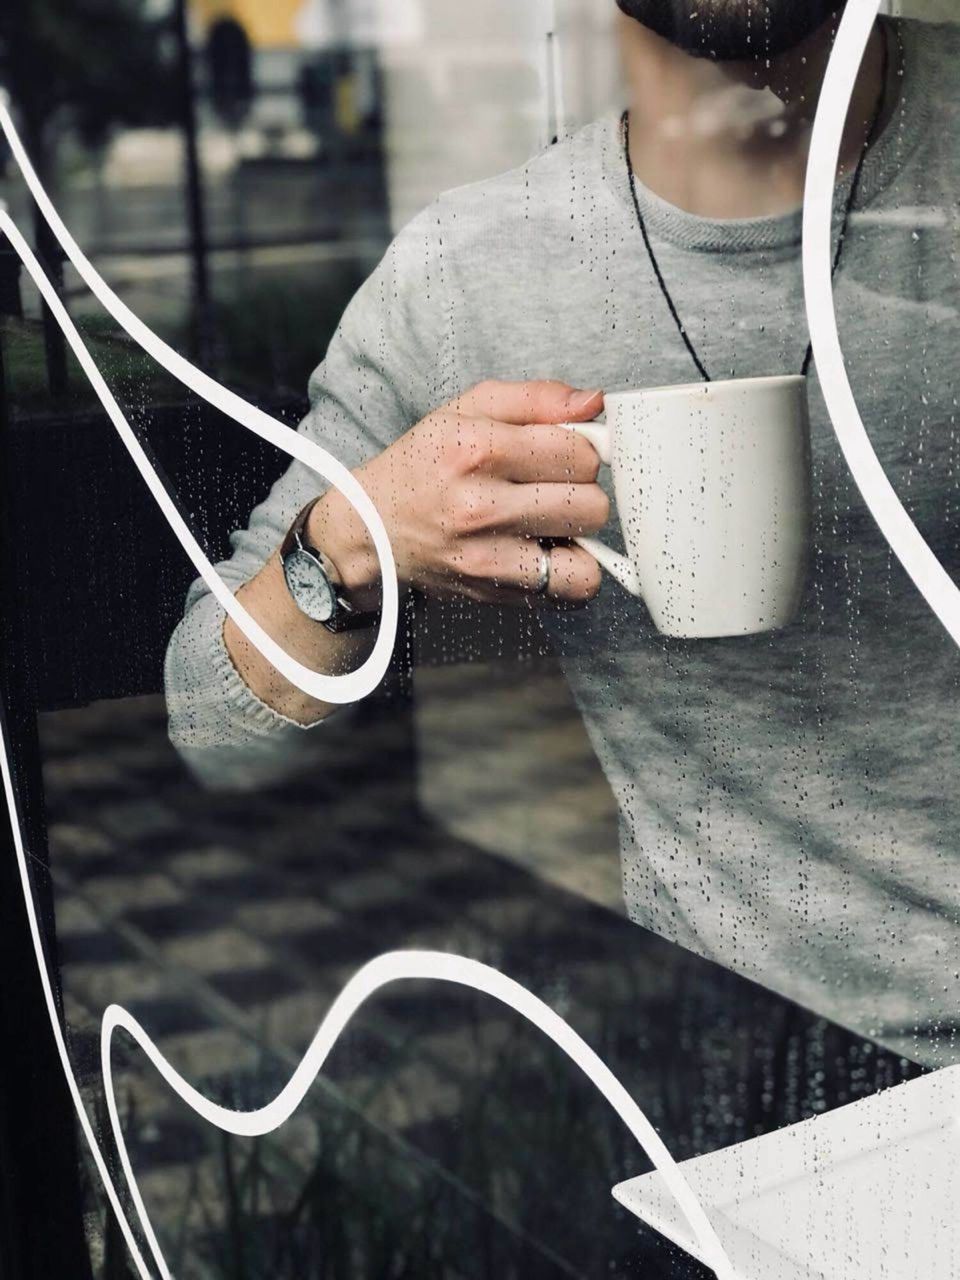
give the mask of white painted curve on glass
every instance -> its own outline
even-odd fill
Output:
[[[119,1005],[108,1006],[101,1023],[101,1068],[110,1122],[129,1191],[153,1259],[163,1280],[172,1280],[144,1204],[128,1154],[113,1089],[111,1050],[114,1032],[121,1028],[133,1038],[169,1086],[195,1113],[222,1131],[248,1138],[273,1132],[295,1113],[350,1019],[372,994],[395,980],[432,979],[461,985],[496,998],[535,1025],[579,1067],[601,1093],[645,1151],[675,1197],[696,1236],[702,1260],[714,1270],[718,1280],[738,1280],[711,1223],[662,1140],[633,1099],[602,1060],[556,1012],[515,980],[479,962],[452,954],[410,951],[385,954],[369,962],[347,983],[321,1023],[309,1048],[283,1090],[267,1106],[252,1112],[234,1112],[206,1099],[171,1066],[136,1019]],[[60,1060],[81,1128],[141,1280],[151,1280],[151,1274],[122,1205],[82,1099],[66,1045],[46,964],[27,866],[25,844],[20,827],[4,724],[0,723],[0,771],[31,935],[49,1017]]]
[[[348,983],[321,1024],[306,1055],[281,1093],[261,1110],[252,1113],[232,1112],[207,1100],[174,1070],[133,1016],[116,1004],[108,1007],[101,1024],[101,1064],[111,1125],[138,1219],[163,1280],[171,1277],[142,1199],[125,1144],[113,1089],[110,1049],[114,1031],[120,1027],[131,1035],[173,1090],[196,1113],[223,1131],[246,1136],[271,1133],[293,1115],[352,1015],[369,996],[387,983],[406,978],[431,978],[467,986],[501,1000],[537,1026],[585,1072],[640,1143],[676,1197],[697,1238],[702,1257],[721,1280],[737,1280],[710,1221],[652,1125],[606,1065],[562,1018],[520,984],[478,962],[443,953],[401,952],[375,958]],[[73,243],[33,175],[31,188],[56,235],[95,295],[133,337],[168,370],[212,404],[336,484],[355,505],[377,543],[382,569],[392,571],[394,634],[397,620],[397,585],[388,540],[377,513],[349,471],[323,451],[215,383],[163,344],[114,296]],[[318,676],[286,656],[241,608],[208,561],[154,471],[47,276],[5,207],[0,203],[0,227],[23,262],[167,520],[209,586],[260,651],[304,691],[331,701],[355,700],[364,693],[334,699],[326,689],[317,692],[301,678]],[[35,954],[58,1052],[81,1127],[141,1280],[150,1280],[150,1272],[124,1210],[85,1109],[68,1054],[45,961],[20,828],[4,729],[0,724],[0,768]],[[29,164],[0,95],[0,123],[26,176]],[[394,643],[387,624],[387,578],[384,572],[385,619],[378,642]],[[88,280],[77,256],[92,275]]]
[[[910,518],[883,469],[864,426],[846,372],[837,323],[832,280],[832,220],[835,177],[844,127],[862,59],[880,8],[880,0],[848,0],[828,66],[815,119],[807,170],[803,218],[803,267],[808,323],[820,383],[830,418],[849,469],[877,525],[925,600],[956,644],[960,645],[960,591]]]
[[[46,1006],[60,1061],[81,1129],[126,1243],[141,1280],[152,1280],[150,1272],[142,1256],[90,1122],[70,1060],[47,967],[27,865],[25,844],[20,826],[4,725],[0,719],[0,769],[7,812],[15,849],[29,927]]]
[[[125,1028],[180,1097],[200,1115],[229,1133],[248,1134],[271,1132],[293,1114],[353,1012],[379,987],[402,978],[434,978],[470,986],[504,1001],[534,1023],[576,1062],[611,1104],[662,1173],[697,1234],[703,1258],[723,1280],[736,1280],[711,1224],[672,1159],[642,1113],[603,1062],[562,1019],[519,984],[486,967],[460,957],[414,952],[379,957],[359,972],[338,997],[305,1056],[281,1094],[259,1112],[236,1114],[209,1102],[175,1072],[133,1017],[116,1005],[107,1009],[102,1026],[101,1054],[111,1122],[137,1211],[162,1276],[169,1276],[141,1199],[125,1146],[112,1089],[110,1046],[115,1028]],[[871,447],[846,377],[835,314],[830,270],[833,188],[843,124],[861,60],[879,7],[878,0],[850,0],[827,72],[814,129],[805,195],[803,265],[809,325],[828,411],[848,465],[884,536],[953,640],[960,644],[960,593],[908,517]],[[377,646],[388,650],[383,668],[369,686],[375,688],[388,664],[397,621],[396,579],[388,539],[375,510],[351,474],[325,452],[214,382],[161,342],[106,286],[71,238],[32,171],[0,95],[0,124],[38,204],[82,278],[118,323],[175,377],[240,423],[337,484],[355,506],[375,540],[384,577],[384,620]],[[145,1280],[150,1277],[87,1117],[69,1059],[45,965],[16,808],[5,738],[0,728],[0,766],[33,943],[55,1039],[80,1122],[138,1271]],[[286,677],[307,693],[331,702],[356,700],[363,692],[343,697],[341,676],[337,694],[317,686],[318,675],[290,659],[253,621],[214,572],[141,452],[144,478],[204,580],[247,636]],[[11,219],[3,214],[2,225],[58,319],[119,433],[136,461],[138,444],[68,318]],[[377,649],[357,678],[376,665]]]
[[[234,1111],[215,1104],[198,1092],[169,1064],[134,1017],[117,1005],[108,1006],[101,1025],[101,1066],[111,1124],[120,1159],[142,1225],[163,1280],[171,1279],[148,1217],[129,1158],[117,1110],[112,1081],[111,1049],[114,1030],[123,1029],[133,1038],[169,1086],[197,1114],[219,1130],[246,1138],[272,1133],[296,1112],[335,1044],[360,1006],[380,989],[397,980],[435,980],[467,987],[498,1000],[531,1022],[578,1066],[598,1089],[652,1161],[689,1222],[699,1245],[701,1259],[713,1269],[719,1280],[737,1279],[708,1217],[660,1137],[628,1092],[594,1051],[557,1013],[517,981],[475,960],[440,952],[402,951],[379,956],[360,969],[342,990],[323,1020],[305,1054],[284,1089],[265,1107],[251,1112]]]
[[[244,635],[288,681],[309,696],[333,705],[357,702],[377,689],[388,669],[396,638],[399,610],[399,590],[392,549],[381,517],[357,479],[344,465],[312,441],[252,405],[199,370],[160,339],[111,290],[76,244],[40,183],[13,124],[6,94],[0,89],[0,127],[34,199],[72,264],[101,305],[154,360],[202,399],[331,483],[350,501],[368,529],[377,551],[381,570],[383,603],[381,621],[374,649],[364,664],[354,672],[333,676],[314,671],[293,658],[256,622],[216,571],[191,532],[137,440],[34,255],[0,201],[0,222],[52,312],[152,495],[202,579]]]

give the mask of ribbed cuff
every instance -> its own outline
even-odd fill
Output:
[[[290,729],[308,731],[323,723],[322,719],[311,725],[305,725],[285,716],[264,702],[251,690],[237,670],[227,648],[224,633],[226,614],[222,607],[218,607],[218,615],[212,638],[211,668],[215,678],[220,684],[221,693],[230,722],[242,729],[260,735],[271,735]]]
[[[167,648],[164,673],[170,738],[176,749],[215,753],[223,749],[237,752],[252,751],[254,755],[295,756],[303,743],[303,735],[322,724],[303,725],[279,713],[257,697],[240,676],[229,655],[223,635],[225,612],[214,596],[207,594],[194,602],[178,626]]]

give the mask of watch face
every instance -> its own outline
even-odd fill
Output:
[[[292,552],[284,559],[283,568],[288,587],[299,609],[314,621],[322,623],[327,622],[335,615],[337,603],[333,587],[319,562],[301,548]]]

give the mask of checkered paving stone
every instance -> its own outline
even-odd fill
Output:
[[[425,669],[417,673],[417,747],[421,762],[419,789],[423,804],[445,828],[469,843],[517,862],[543,879],[616,911],[623,910],[618,861],[608,855],[617,847],[616,805],[598,766],[569,693],[552,664],[540,660],[519,677],[516,668],[488,663]]]
[[[223,796],[203,792],[189,779],[167,741],[162,700],[140,699],[45,715],[41,724],[69,1046],[90,1112],[102,1115],[97,1025],[105,1005],[116,1000],[135,1012],[169,1060],[205,1093],[233,1107],[256,1108],[282,1088],[343,982],[370,957],[398,946],[455,951],[493,964],[541,994],[591,1042],[672,1139],[679,1156],[730,1140],[721,1123],[739,1081],[774,1071],[775,1018],[734,1019],[740,987],[721,995],[700,988],[676,952],[640,935],[620,914],[615,821],[574,710],[555,676],[539,669],[486,681],[484,698],[475,695],[478,671],[429,673],[416,736],[394,715],[364,726],[362,742],[331,731],[329,766],[269,792]],[[399,1275],[460,1280],[643,1274],[644,1241],[610,1203],[609,1185],[643,1166],[588,1085],[560,1066],[555,1052],[508,1011],[470,993],[410,982],[383,992],[352,1022],[298,1115],[273,1136],[255,1143],[225,1140],[197,1122],[121,1037],[115,1047],[115,1072],[135,1169],[178,1280],[218,1280],[244,1274],[301,1280]],[[838,1070],[828,1044],[805,1030],[790,1051],[795,1080],[815,1080],[820,1060]],[[694,1076],[663,1078],[659,1063],[676,1061],[676,1034]],[[875,1074],[851,1057],[848,1088],[868,1090]],[[801,1115],[811,1104],[801,1085],[786,1105]],[[323,1270],[318,1260],[354,1258],[352,1271]],[[92,1238],[105,1220],[100,1210],[90,1215]],[[751,1025],[749,1040],[730,1028]]]
[[[42,717],[51,857],[56,879],[58,927],[71,1049],[89,1106],[99,1107],[98,1021],[106,1004],[119,1001],[139,1018],[172,1064],[210,1095],[258,1105],[284,1083],[341,985],[371,956],[394,947],[418,946],[457,951],[508,968],[509,955],[559,955],[571,925],[538,878],[548,861],[540,848],[531,872],[449,832],[419,807],[406,730],[399,740],[388,718],[358,754],[339,741],[323,775],[258,795],[212,796],[193,785],[166,740],[162,700],[148,697]],[[485,1170],[473,1174],[486,1185],[486,1208],[444,1164],[436,1136],[455,1126],[484,1069],[511,1057],[516,1028],[501,1012],[473,999],[459,1002],[418,987],[383,994],[358,1020],[331,1057],[309,1120],[296,1120],[261,1145],[269,1170],[266,1219],[290,1208],[315,1171],[326,1128],[359,1123],[424,1185],[452,1188],[483,1222],[484,1239],[505,1220],[515,1241],[528,1239],[510,1195]],[[141,1069],[133,1049],[117,1043],[118,1096],[131,1110],[131,1151],[148,1205],[165,1239],[213,1239],[232,1222],[223,1152],[164,1086]],[[532,751],[538,778],[569,769],[577,779],[550,790],[571,797],[568,813],[604,813],[607,800],[575,731],[564,734],[570,704],[539,677],[525,704],[542,716],[540,741],[505,739],[487,701],[470,700],[470,724],[460,726],[476,750],[490,754],[484,735],[499,736],[500,773],[513,762],[510,792],[491,785],[456,802],[458,816],[492,841],[498,807],[544,829],[543,818],[521,798],[532,777],[527,758]],[[565,831],[555,804],[550,824],[558,835],[551,879],[575,878],[582,819]],[[529,1238],[522,1274],[574,1274],[545,1241]],[[608,822],[604,872],[578,875],[598,897],[603,876],[619,881],[613,826]],[[195,1260],[183,1256],[177,1275],[224,1275],[197,1244]],[[453,677],[443,672],[443,698],[453,698]],[[292,1140],[294,1125],[306,1126],[307,1139]],[[599,866],[597,831],[588,846]],[[477,765],[463,760],[463,774],[471,777]],[[503,1276],[515,1265],[504,1256]]]

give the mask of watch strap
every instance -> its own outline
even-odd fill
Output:
[[[305,536],[307,523],[314,507],[320,499],[321,494],[306,504],[288,530],[280,549],[281,561],[299,547],[319,562],[333,587],[337,608],[333,616],[320,624],[333,633],[373,628],[380,620],[380,611],[360,611],[344,598],[342,580],[335,566],[324,553],[310,543]]]
[[[310,514],[319,500],[319,496],[313,499],[304,506],[288,530],[280,549],[281,560],[287,557],[298,545],[302,546],[312,554],[316,554],[310,546],[305,542],[303,537]]]

